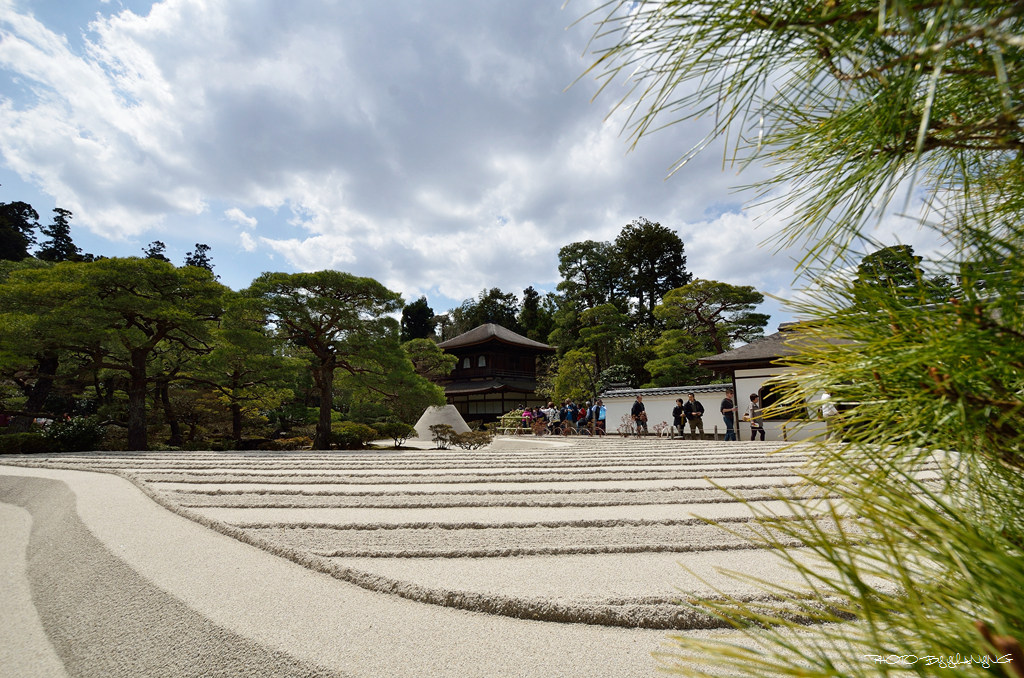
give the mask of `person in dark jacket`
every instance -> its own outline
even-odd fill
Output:
[[[698,430],[700,438],[703,438],[704,432],[702,418],[705,411],[703,406],[700,402],[696,400],[694,394],[691,393],[683,407],[684,414],[689,425],[691,437],[697,439]]]
[[[648,433],[647,424],[647,417],[641,395],[638,395],[631,409],[631,417],[638,435],[645,435]]]
[[[672,423],[671,436],[673,439],[677,433],[682,438],[684,434],[684,426],[682,421],[683,413],[683,400],[677,398],[675,406],[672,411],[673,422]]]
[[[726,396],[721,402],[720,409],[725,425],[726,431],[724,441],[737,441],[735,418],[738,409],[734,401],[734,391],[730,389],[726,391]]]

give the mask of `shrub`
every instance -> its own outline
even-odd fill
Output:
[[[455,433],[451,438],[452,443],[463,449],[470,450],[478,449],[491,443],[493,439],[493,433],[486,431],[470,431],[462,433]]]
[[[96,449],[105,435],[105,428],[96,417],[75,417],[64,421],[56,420],[46,428],[45,437],[53,443],[61,451],[74,452],[92,450]]]
[[[40,454],[54,451],[54,443],[44,435],[39,433],[25,432],[0,435],[0,454]]]
[[[267,440],[260,443],[256,449],[267,451],[289,451],[309,448],[312,444],[312,439],[305,436],[298,436],[290,438],[283,438],[275,440]]]
[[[265,449],[261,446],[275,441],[264,438],[244,438],[237,441],[232,441],[233,447],[228,449],[243,450],[256,450]]]
[[[502,416],[499,421],[499,428],[506,429],[519,428],[522,424],[522,420],[523,408],[512,410]]]
[[[432,440],[438,449],[447,449],[452,442],[453,438],[456,434],[454,428],[446,424],[436,424],[429,427],[432,436]]]
[[[410,438],[418,435],[414,427],[408,424],[401,422],[389,422],[380,424],[375,426],[376,429],[382,436],[393,439],[396,447],[400,447],[403,444]]]
[[[331,443],[339,449],[364,449],[367,443],[380,437],[379,433],[372,427],[354,422],[340,422],[332,426],[331,435]]]

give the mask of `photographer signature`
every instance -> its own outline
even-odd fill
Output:
[[[920,656],[911,654],[903,655],[889,655],[885,656],[870,654],[862,656],[878,664],[884,664],[894,666],[910,666],[920,663],[927,665],[937,665],[942,668],[952,668],[977,664],[985,668],[998,664],[1009,664],[1012,660],[1011,655],[1006,654],[997,658],[986,655],[976,655],[962,656],[958,652],[956,655],[946,656],[936,656],[932,655]]]

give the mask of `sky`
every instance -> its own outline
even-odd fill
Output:
[[[758,246],[779,230],[779,220],[734,187],[764,180],[769,170],[755,166],[738,175],[714,145],[669,178],[668,171],[707,131],[702,120],[662,129],[630,151],[621,113],[611,110],[626,88],[618,82],[594,100],[598,82],[582,75],[594,58],[587,50],[594,23],[580,20],[595,0],[439,0],[371,2],[338,0],[0,0],[0,202],[28,201],[48,224],[54,206],[73,211],[72,236],[84,251],[111,256],[138,256],[151,241],[162,240],[173,263],[204,242],[222,282],[241,290],[263,271],[312,271],[330,268],[375,278],[410,302],[423,295],[437,313],[493,287],[518,294],[529,285],[544,293],[556,290],[559,248],[583,240],[611,241],[632,220],[643,217],[674,230],[684,241],[688,270],[696,277],[749,286],[780,298],[793,297],[795,253]],[[768,330],[791,317],[771,298],[759,309],[772,315]]]

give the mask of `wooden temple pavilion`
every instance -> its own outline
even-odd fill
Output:
[[[458,362],[448,377],[438,382],[444,387],[448,403],[453,404],[466,421],[479,420],[485,422],[496,421],[504,412],[524,406],[544,405],[546,401],[536,395],[538,358],[556,353],[554,347],[525,337],[497,324],[487,323],[437,345],[445,351],[457,357]]]

